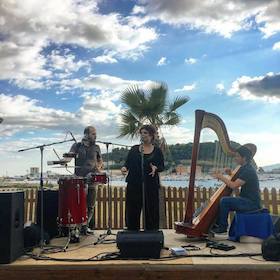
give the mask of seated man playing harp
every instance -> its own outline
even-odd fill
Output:
[[[240,192],[239,197],[224,197],[220,200],[219,207],[219,212],[217,222],[215,226],[213,227],[212,232],[218,234],[227,232],[228,224],[228,215],[230,211],[248,212],[257,210],[261,208],[261,202],[259,184],[258,176],[257,176],[255,168],[250,164],[257,148],[252,144],[240,146],[236,151],[235,160],[241,166],[238,172],[234,181],[232,181],[221,173],[217,172],[213,173],[213,177],[223,182],[230,188],[234,190],[240,188]]]

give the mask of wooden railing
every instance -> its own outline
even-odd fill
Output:
[[[173,229],[175,221],[182,221],[185,213],[185,203],[187,199],[188,192],[187,188],[166,187],[162,187],[160,194],[165,205],[165,209],[161,209],[161,222],[162,228]],[[111,200],[111,228],[116,229],[122,229],[125,225],[125,188],[121,187],[112,187],[111,190],[112,195]],[[97,201],[95,209],[95,214],[94,221],[96,229],[104,229],[108,228],[109,213],[108,196],[107,188],[99,185],[97,193]],[[276,190],[275,188],[270,189],[264,188],[261,193],[262,201],[264,207],[270,210],[270,214],[280,215],[280,189]],[[25,192],[25,208],[24,213],[25,221],[29,221],[36,222],[36,217],[37,193],[37,188],[22,188]],[[216,189],[214,188],[197,188],[195,191],[194,201],[195,199],[195,209],[201,206],[203,202],[207,201],[212,195]],[[6,187],[5,190],[9,190]]]

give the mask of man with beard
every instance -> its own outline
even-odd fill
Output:
[[[90,177],[90,173],[98,173],[102,170],[103,164],[102,157],[100,147],[95,143],[96,139],[96,131],[95,127],[91,126],[87,126],[84,130],[84,136],[81,142],[74,143],[71,148],[69,154],[75,154],[75,175],[82,177]],[[93,230],[89,228],[89,225],[93,216],[94,207],[96,202],[97,189],[97,184],[89,181],[88,183],[87,202],[87,217],[88,215],[87,227],[82,229],[84,233],[93,233]]]

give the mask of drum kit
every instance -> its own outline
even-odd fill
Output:
[[[86,177],[70,176],[64,176],[59,178],[58,183],[59,187],[58,204],[58,216],[57,220],[60,234],[62,236],[66,229],[68,229],[69,242],[78,242],[79,238],[79,234],[81,231],[82,227],[87,225],[88,216],[87,215],[87,185],[92,184],[107,184],[107,173],[100,173],[96,174],[90,173],[90,175]]]
[[[108,146],[113,144],[126,147],[128,146],[109,142],[95,141],[106,145],[107,161],[107,173],[91,173],[86,177],[79,177],[74,175],[70,176],[61,176],[58,181],[59,187],[59,197],[58,216],[57,220],[60,233],[65,236],[65,229],[68,230],[68,240],[66,245],[61,249],[65,251],[74,233],[79,233],[82,227],[87,225],[87,193],[89,184],[108,184],[109,208],[111,204],[111,188],[109,184],[108,173],[109,175],[109,164],[108,166],[109,159]],[[72,139],[49,143],[18,150],[18,152],[23,152],[36,149],[40,149],[40,184],[41,198],[40,229],[40,248],[42,253],[46,248],[44,236],[44,220],[43,216],[44,202],[43,195],[44,191],[43,174],[43,156],[45,148],[55,145],[73,141],[77,142],[72,133],[71,132]],[[73,167],[74,168],[81,168],[78,166],[69,166],[68,163],[77,154],[73,153],[65,153],[63,156],[64,160],[60,158],[53,148],[59,160],[46,162],[49,165],[57,165],[56,168],[64,168],[69,171],[67,168]],[[105,237],[113,234],[111,231],[111,218],[109,214],[108,228],[106,234],[101,234],[98,240],[99,244],[105,241]]]
[[[58,181],[59,188],[58,201],[58,215],[57,219],[58,227],[60,235],[63,235],[65,232],[65,228],[68,233],[68,240],[65,248],[68,246],[69,242],[79,242],[79,235],[81,231],[83,226],[86,226],[88,221],[87,210],[87,197],[88,185],[99,184],[107,184],[108,180],[108,175],[104,172],[101,173],[89,173],[86,177],[82,177],[74,175],[70,176],[61,176]],[[59,164],[58,168],[65,167],[65,160],[60,160],[58,161],[54,161],[48,162],[48,165],[54,165]],[[65,159],[65,157],[74,157],[68,153],[63,155]],[[77,166],[73,166],[73,168],[80,168]]]

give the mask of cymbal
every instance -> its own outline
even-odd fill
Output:
[[[75,158],[76,157],[76,153],[70,152],[69,153],[65,153],[64,152],[63,157],[67,157],[66,158],[68,157],[71,158]]]

